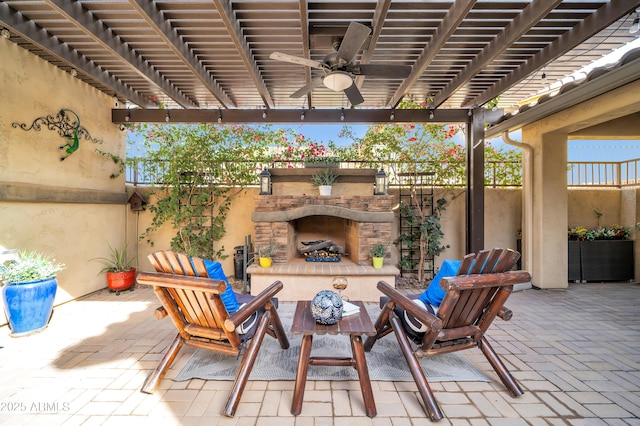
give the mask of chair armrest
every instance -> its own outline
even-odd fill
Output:
[[[419,306],[411,299],[399,292],[384,281],[379,281],[377,287],[380,291],[389,297],[391,301],[402,308],[432,330],[438,331],[442,329],[442,320]]]
[[[227,331],[233,332],[237,326],[241,324],[250,316],[261,307],[268,303],[277,293],[283,289],[283,283],[280,281],[276,281],[265,289],[252,300],[244,305],[244,306],[234,313],[225,321],[224,326]]]
[[[140,284],[161,287],[184,289],[218,294],[223,293],[226,287],[226,282],[221,280],[211,279],[203,277],[198,277],[181,275],[177,275],[166,273],[144,272],[139,272],[136,278],[137,283]]]

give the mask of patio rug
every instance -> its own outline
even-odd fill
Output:
[[[264,337],[262,345],[250,376],[250,380],[295,380],[300,350],[301,336],[288,334],[290,349],[282,350],[276,340],[268,335]],[[393,333],[376,342],[371,352],[365,353],[371,381],[414,381]],[[241,361],[235,357],[198,349],[173,380],[182,381],[197,378],[208,380],[234,380]],[[462,355],[458,353],[440,355],[419,360],[428,381],[488,381],[490,380]],[[314,335],[311,356],[351,356],[351,350],[348,336]],[[307,380],[358,380],[357,371],[352,367],[309,366]],[[278,310],[286,331],[290,330],[295,304],[281,303]],[[371,318],[375,319],[380,311],[377,305],[367,305]]]

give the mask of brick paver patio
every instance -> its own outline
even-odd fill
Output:
[[[147,424],[160,425],[357,426],[362,425],[395,426],[432,424],[424,414],[414,383],[372,382],[379,415],[372,420],[365,416],[358,382],[308,381],[302,414],[298,418],[289,414],[294,381],[250,382],[233,419],[220,415],[231,382],[192,380],[184,383],[170,380],[194,351],[185,347],[156,394],[146,395],[138,392],[146,376],[153,367],[176,332],[168,319],[154,320],[153,311],[158,304],[150,288],[138,288],[133,292],[125,292],[118,296],[105,290],[56,308],[50,327],[42,333],[22,338],[10,338],[7,326],[0,329],[0,425],[136,425]],[[510,398],[478,349],[466,351],[465,355],[490,378],[492,382],[448,382],[431,384],[446,416],[439,424],[472,425],[640,425],[640,285],[628,283],[610,284],[570,284],[568,290],[527,290],[515,293],[507,304],[515,313],[510,322],[497,320],[487,334],[525,390],[525,395],[517,399]]]

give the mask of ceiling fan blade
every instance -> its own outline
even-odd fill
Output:
[[[322,87],[323,83],[321,78],[315,78],[317,79],[312,79],[312,81],[299,89],[288,97],[293,98],[299,98],[305,95],[312,90],[318,87]]]
[[[355,75],[360,75],[372,77],[378,77],[396,79],[402,79],[407,77],[411,74],[412,66],[385,64],[353,64],[345,67],[345,71],[346,71]]]
[[[356,84],[352,84],[351,86],[346,89],[344,89],[344,92],[351,104],[355,106],[364,102],[364,99],[361,94]]]
[[[337,57],[338,59],[342,59],[347,63],[351,62],[362,46],[371,32],[371,29],[363,25],[356,22],[351,22],[345,34],[338,50]]]
[[[323,69],[326,67],[320,62],[304,58],[294,56],[279,52],[273,52],[270,54],[270,58],[276,60],[316,68]]]

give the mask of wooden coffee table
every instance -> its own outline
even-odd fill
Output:
[[[298,301],[291,330],[292,334],[303,334],[291,410],[292,414],[297,415],[301,413],[302,404],[309,365],[340,366],[355,366],[358,373],[366,414],[370,417],[375,417],[377,413],[370,380],[362,339],[362,334],[371,336],[375,335],[375,329],[363,303],[359,301],[352,302],[360,307],[360,312],[344,318],[333,325],[323,325],[316,322],[312,315],[309,301]],[[311,357],[313,334],[349,335],[353,354],[353,358],[327,357]]]

